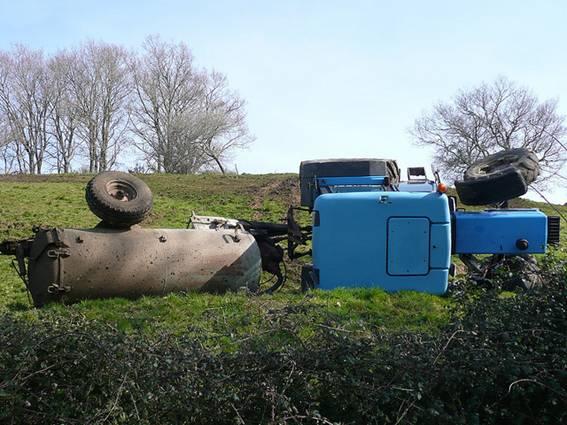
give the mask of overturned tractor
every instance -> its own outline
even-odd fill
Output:
[[[286,281],[282,266],[285,250],[290,260],[309,254],[313,262],[302,267],[302,288],[330,289],[341,287],[379,287],[389,291],[412,290],[441,294],[446,291],[449,277],[454,271],[452,256],[457,254],[477,280],[488,278],[492,269],[513,255],[534,267],[529,255],[545,252],[547,245],[559,242],[559,217],[549,217],[536,209],[507,209],[507,199],[523,195],[539,173],[537,157],[521,148],[490,156],[472,165],[456,186],[461,201],[468,205],[492,204],[493,208],[480,211],[465,211],[457,206],[457,199],[446,194],[446,186],[440,182],[437,173],[431,181],[421,167],[408,169],[407,181],[402,181],[396,161],[376,159],[354,159],[305,161],[300,166],[301,208],[290,207],[285,224],[271,223],[193,215],[188,229],[143,229],[138,225],[152,210],[152,193],[143,181],[127,173],[105,172],[94,177],[86,186],[86,199],[91,211],[102,220],[94,229],[36,229],[34,237],[25,240],[1,242],[0,253],[16,256],[15,264],[37,307],[52,302],[73,302],[88,298],[135,297],[193,290],[221,292],[243,288],[253,293],[272,292]],[[300,226],[293,217],[298,208],[312,214],[312,225]],[[260,282],[262,270],[275,276],[270,287],[262,288]],[[479,262],[475,254],[492,254],[491,261]],[[301,245],[308,247],[302,252],[296,252]]]

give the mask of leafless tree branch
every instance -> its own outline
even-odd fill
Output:
[[[553,178],[564,165],[567,159],[567,152],[562,145],[567,135],[564,117],[557,112],[557,100],[540,101],[530,91],[505,78],[500,77],[490,84],[483,84],[469,91],[461,91],[449,102],[435,105],[432,110],[416,120],[410,132],[418,145],[432,146],[434,150],[434,161],[441,171],[450,179],[458,179],[469,165],[479,159],[497,151],[521,147],[529,149],[536,153],[540,159],[543,170],[539,181],[543,181]]]

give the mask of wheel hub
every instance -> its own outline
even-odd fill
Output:
[[[107,183],[106,188],[107,193],[112,197],[120,201],[127,202],[131,201],[137,197],[137,193],[134,187],[126,182],[122,181],[118,181],[114,180]]]

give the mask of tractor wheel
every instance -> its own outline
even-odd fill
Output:
[[[107,171],[100,173],[90,180],[86,187],[86,200],[91,211],[102,220],[103,225],[111,227],[129,227],[142,221],[148,215],[151,210],[153,202],[153,197],[150,189],[142,180],[128,173]]]
[[[466,205],[484,205],[502,202],[522,195],[527,192],[529,184],[535,181],[540,171],[537,157],[534,153],[522,148],[518,148],[500,152],[486,157],[474,163],[465,171],[463,180],[454,182],[461,202]]]

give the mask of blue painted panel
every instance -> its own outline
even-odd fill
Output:
[[[388,221],[388,249],[387,253],[388,263],[388,274],[393,275],[426,275],[429,271],[430,221],[426,218],[390,218]]]
[[[537,209],[508,209],[506,210],[489,210],[477,212],[465,212],[459,211],[455,213],[455,252],[461,254],[515,254],[542,253],[546,252],[547,230],[547,216]],[[517,247],[516,243],[520,238],[528,241],[528,249],[522,250]]]
[[[385,181],[385,176],[351,176],[349,177],[323,177],[318,179],[318,184],[325,187],[332,186],[347,185],[352,186],[361,185],[365,186],[372,185],[384,185]]]
[[[422,192],[363,192],[333,193],[323,194],[315,200],[314,210],[327,210],[331,218],[335,219],[339,216],[343,218],[348,217],[350,224],[354,220],[361,224],[365,218],[375,222],[379,217],[383,220],[392,217],[428,217],[432,223],[450,223],[451,219],[448,204],[448,197],[437,192],[426,193]],[[344,224],[350,228],[348,222]]]
[[[324,194],[318,197],[314,207],[319,216],[319,226],[313,227],[313,265],[319,272],[320,289],[332,289],[338,287],[380,287],[389,291],[414,290],[438,294],[446,292],[448,275],[449,251],[445,251],[447,259],[438,263],[448,264],[446,269],[432,270],[424,276],[393,276],[388,273],[387,253],[388,247],[388,220],[400,217],[425,219],[433,225],[438,224],[448,225],[442,229],[449,230],[450,217],[447,196],[437,193],[371,192]],[[448,232],[444,237],[448,240]]]
[[[432,224],[430,231],[430,268],[448,269],[450,265],[451,255],[451,225],[447,223],[448,224]]]

